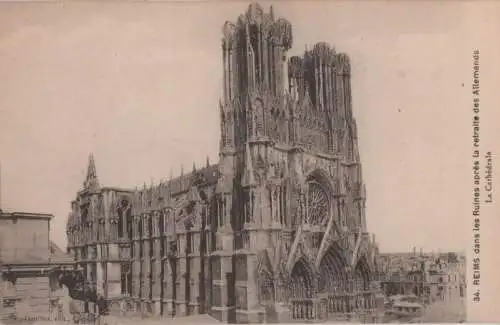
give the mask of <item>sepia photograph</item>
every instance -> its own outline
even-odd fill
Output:
[[[79,324],[94,325],[143,324],[290,323],[457,323],[500,320],[493,309],[500,303],[495,236],[500,221],[494,217],[496,180],[495,153],[500,138],[494,122],[500,118],[493,101],[500,78],[498,34],[500,3],[483,1],[104,1],[0,2],[0,324]]]

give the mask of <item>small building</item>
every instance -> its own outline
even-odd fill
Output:
[[[0,210],[0,320],[10,319],[25,320],[47,320],[61,318],[62,308],[61,300],[68,295],[66,290],[62,289],[58,280],[60,272],[73,267],[72,259],[53,243],[49,239],[50,221],[53,217],[49,214],[17,212],[5,212]]]

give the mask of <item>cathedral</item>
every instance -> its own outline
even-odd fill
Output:
[[[252,4],[235,21],[224,23],[221,48],[223,61],[223,95],[219,102],[220,130],[219,160],[217,164],[207,163],[175,178],[138,189],[125,189],[99,184],[93,155],[89,157],[87,176],[82,189],[78,192],[67,222],[68,249],[89,286],[109,302],[108,312],[123,315],[134,313],[171,318],[206,313],[220,321],[229,323],[302,322],[357,318],[364,322],[372,322],[380,303],[377,273],[378,248],[374,238],[367,230],[365,214],[365,190],[358,147],[357,125],[352,110],[350,61],[348,56],[325,43],[318,43],[300,56],[286,57],[293,43],[292,26],[287,19],[276,17],[272,7],[267,12],[258,4]]]

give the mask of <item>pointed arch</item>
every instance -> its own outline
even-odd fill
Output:
[[[335,192],[335,186],[330,175],[322,168],[315,168],[315,169],[311,171],[308,175],[306,179],[306,181],[310,181],[314,180],[322,185],[327,192],[332,196]]]
[[[295,263],[292,269],[291,276],[291,285],[290,289],[291,293],[291,297],[297,299],[312,298],[314,294],[314,272],[312,267],[308,261],[304,257],[300,257]]]
[[[257,255],[257,270],[260,272],[266,272],[272,274],[272,270],[271,263],[270,259],[268,255],[267,250],[261,250]]]
[[[333,292],[339,292],[346,289],[348,281],[348,275],[347,270],[348,264],[345,258],[341,247],[335,244],[329,246],[322,259],[319,266],[320,278],[320,290],[330,293]]]
[[[357,282],[357,288],[360,289],[364,290],[368,290],[369,288],[370,283],[373,279],[372,273],[366,256],[364,255],[363,255],[359,257],[354,270],[355,282]]]
[[[131,238],[131,229],[132,221],[131,206],[130,199],[123,195],[118,198],[117,206],[118,220],[118,237],[121,238],[126,237]]]
[[[292,252],[290,252],[288,258],[288,262],[286,265],[287,272],[291,277],[293,270],[293,268],[297,262],[301,259],[304,259],[308,264],[313,262],[309,260],[313,258],[313,256],[307,256],[309,255],[305,252],[304,243],[304,238],[302,233],[299,228],[299,232],[294,236],[296,236],[297,244],[295,249],[294,250],[292,245]],[[311,264],[311,269],[314,269],[314,264]]]
[[[261,134],[264,132],[265,126],[264,106],[265,104],[263,99],[260,96],[255,98],[252,106],[253,112],[253,116],[255,120],[254,124],[255,126],[254,132],[257,134]]]
[[[257,273],[258,283],[259,297],[259,301],[261,305],[267,305],[272,304],[275,300],[275,295],[274,278],[270,259],[266,250],[262,250],[257,255]]]

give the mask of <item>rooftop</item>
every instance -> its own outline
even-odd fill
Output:
[[[0,218],[9,219],[19,218],[28,219],[46,219],[50,220],[54,217],[52,214],[40,213],[17,212],[7,212],[0,209]]]

